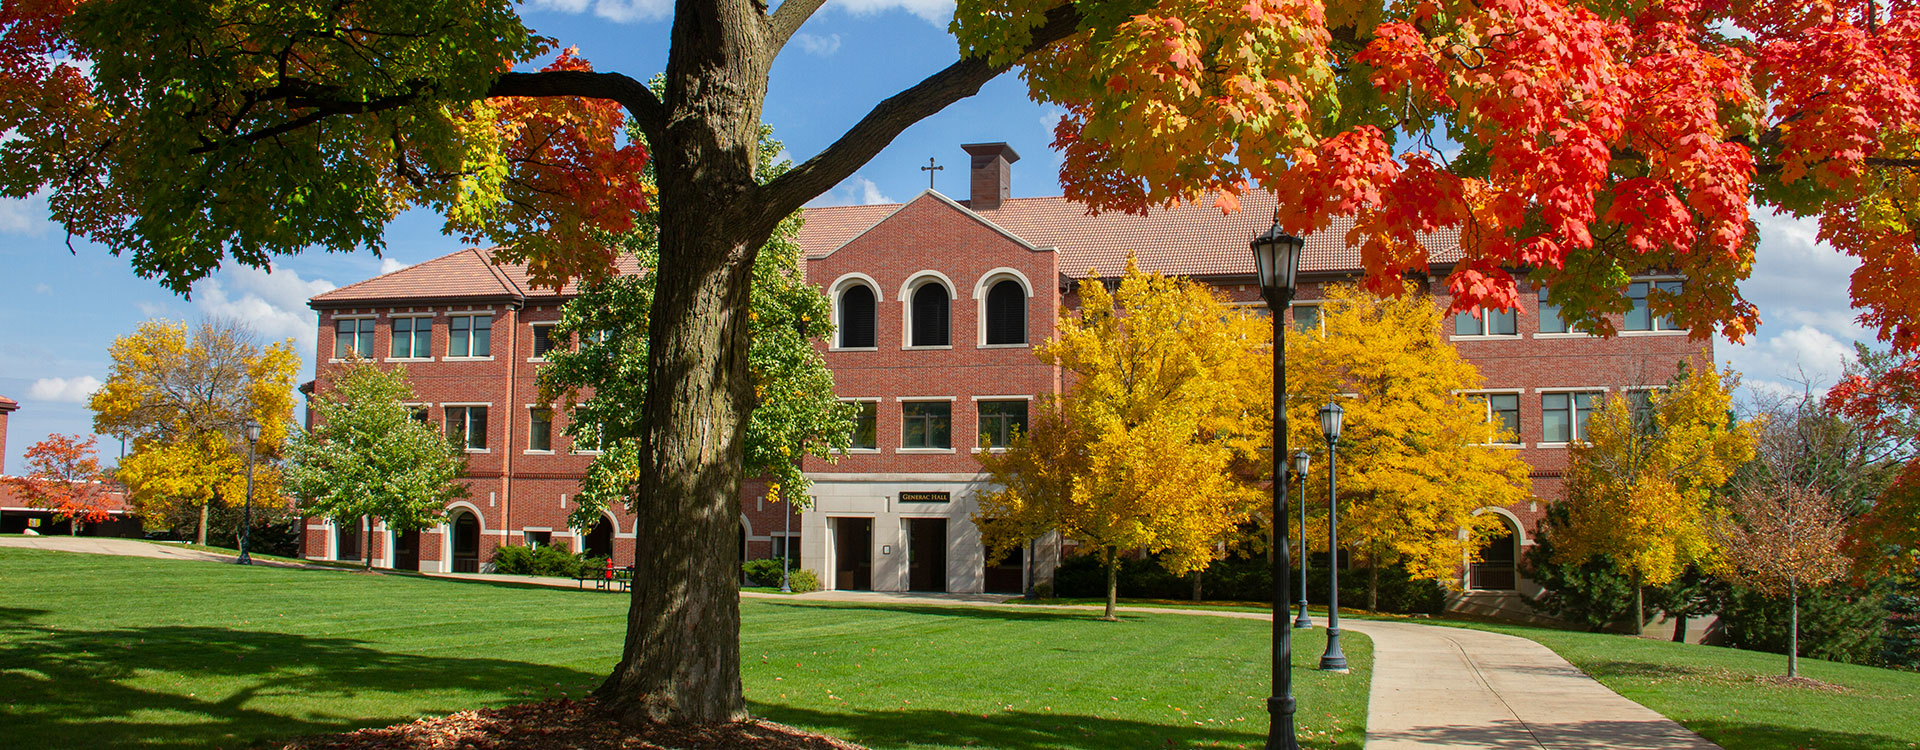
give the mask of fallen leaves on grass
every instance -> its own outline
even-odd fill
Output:
[[[1771,685],[1813,690],[1832,693],[1847,693],[1852,691],[1849,687],[1805,677],[1789,677],[1776,675],[1757,678],[1758,682]]]
[[[425,718],[406,724],[297,739],[281,750],[865,750],[859,746],[775,723],[754,721],[710,726],[656,726],[637,733],[625,731],[603,714],[591,700],[555,699],[503,708],[464,711],[441,717]]]

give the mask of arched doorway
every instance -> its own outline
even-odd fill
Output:
[[[614,536],[613,525],[604,515],[600,520],[584,537],[582,544],[582,552],[585,556],[611,559],[613,556],[613,542]]]
[[[449,527],[451,532],[452,572],[461,573],[479,573],[479,554],[480,524],[474,514],[465,510],[457,510],[449,517]]]
[[[1519,547],[1517,530],[1506,516],[1500,515],[1502,523],[1502,533],[1490,541],[1482,553],[1482,560],[1471,567],[1469,587],[1476,590],[1511,591],[1517,589],[1517,568]]]

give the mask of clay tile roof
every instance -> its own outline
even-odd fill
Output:
[[[324,293],[311,299],[309,305],[314,308],[347,307],[359,304],[394,302],[460,301],[549,299],[557,301],[578,294],[577,283],[569,283],[557,291],[533,286],[528,270],[523,264],[495,264],[491,250],[465,247],[459,251]],[[637,262],[629,256],[623,256],[617,266],[618,274],[634,273],[640,270]]]
[[[4,396],[0,396],[0,413],[5,413],[13,411],[19,408],[18,402]]]
[[[1268,193],[1256,192],[1242,196],[1240,213],[1224,214],[1208,201],[1165,209],[1151,209],[1143,216],[1115,213],[1088,215],[1084,206],[1060,197],[1006,199],[998,209],[978,212],[982,217],[1039,247],[1058,250],[1061,272],[1071,277],[1085,277],[1091,268],[1101,275],[1118,275],[1131,251],[1144,270],[1191,276],[1251,276],[1254,272],[1248,241],[1268,228],[1275,199]],[[807,258],[824,256],[894,212],[898,204],[810,208],[799,241]],[[1353,220],[1342,217],[1326,230],[1309,235],[1302,273],[1353,273],[1361,269],[1359,249],[1346,246],[1345,238]],[[1434,263],[1448,264],[1459,259],[1457,231],[1433,235],[1427,241]]]

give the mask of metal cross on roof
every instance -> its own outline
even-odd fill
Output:
[[[928,166],[918,168],[922,171],[927,171],[929,174],[929,190],[934,189],[934,172],[943,170],[944,166],[936,166],[934,157],[930,157]]]

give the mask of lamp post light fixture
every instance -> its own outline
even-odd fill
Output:
[[[246,490],[245,510],[237,564],[250,565],[250,536],[252,516],[251,512],[253,496],[253,481],[255,461],[261,426],[256,420],[248,419],[244,425],[249,448]]]
[[[1299,567],[1299,576],[1298,615],[1293,626],[1296,629],[1310,629],[1314,626],[1307,612],[1307,563],[1308,547],[1306,541],[1307,528],[1306,509],[1306,481],[1308,476],[1310,459],[1306,451],[1302,450],[1294,453],[1292,458],[1293,472],[1299,487],[1299,497],[1298,510],[1300,522]]]
[[[1285,548],[1289,536],[1281,527],[1285,522],[1286,474],[1285,323],[1283,318],[1296,290],[1297,274],[1304,248],[1304,239],[1285,232],[1280,226],[1277,210],[1271,228],[1250,242],[1262,291],[1268,307],[1273,339],[1272,381],[1273,388],[1272,451],[1272,517],[1274,543],[1279,546],[1273,558],[1272,646],[1274,693],[1267,701],[1271,719],[1266,750],[1298,750],[1294,719],[1297,706],[1291,690],[1292,632],[1286,625],[1284,616],[1288,605],[1290,578],[1285,570],[1290,558]]]
[[[1339,644],[1338,585],[1337,497],[1336,490],[1337,462],[1336,444],[1340,435],[1344,409],[1336,403],[1330,402],[1318,412],[1329,455],[1329,601],[1328,626],[1326,632],[1326,649],[1320,661],[1320,670],[1344,673],[1349,671],[1348,664]]]

